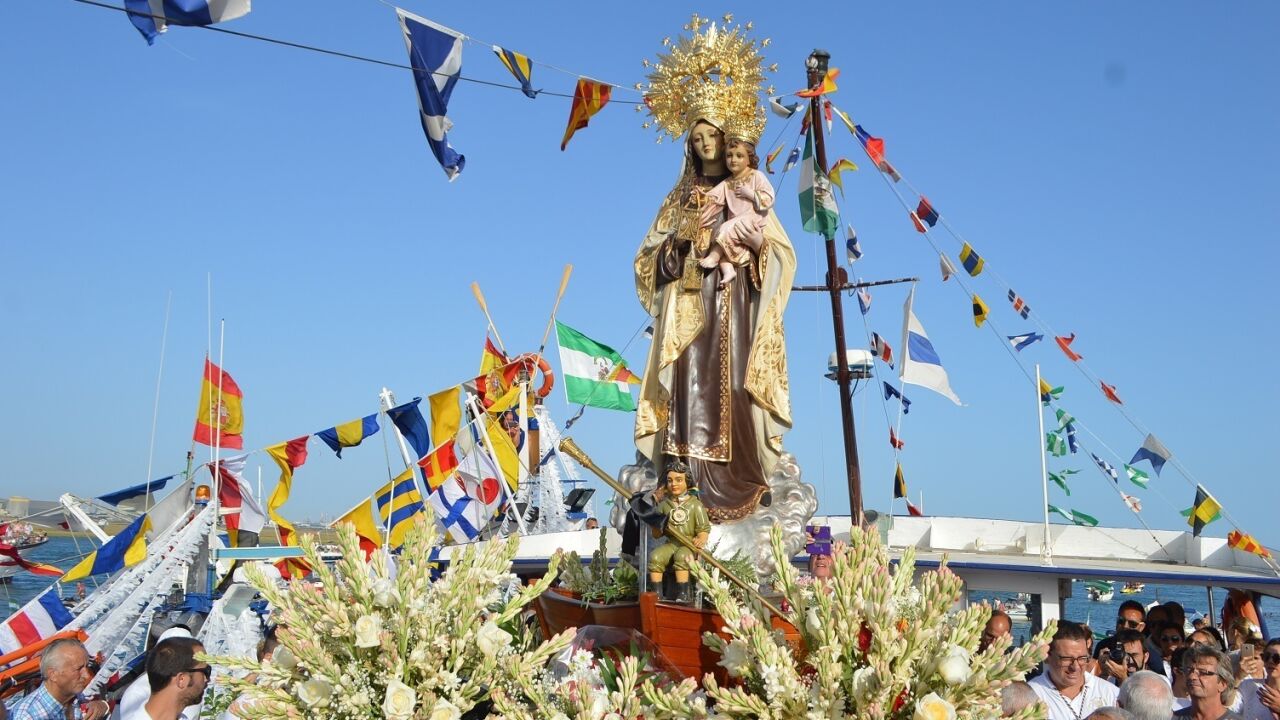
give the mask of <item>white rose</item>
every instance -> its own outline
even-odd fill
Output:
[[[330,697],[332,693],[332,685],[321,679],[311,679],[299,684],[297,690],[298,699],[310,708],[323,707],[328,706]]]
[[[293,671],[297,666],[297,659],[286,647],[280,645],[275,648],[271,657],[271,663],[280,668],[287,671]]]
[[[952,644],[946,649],[946,653],[939,662],[937,666],[937,671],[945,683],[952,686],[958,685],[967,681],[971,674],[968,654],[964,649]]]
[[[440,698],[432,708],[428,716],[428,720],[460,720],[461,716],[460,710],[447,700]],[[393,717],[388,714],[388,718]],[[404,717],[410,717],[406,715]]]
[[[376,581],[373,586],[373,598],[375,605],[386,608],[391,607],[398,599],[398,593],[395,582],[389,579],[384,578]]]
[[[405,720],[412,717],[417,700],[416,691],[397,679],[393,679],[388,683],[382,709],[385,716],[388,720]],[[431,720],[441,720],[445,718],[459,718],[457,708],[449,705],[454,711],[453,715],[438,715],[439,702],[430,715]]]
[[[749,662],[747,645],[739,640],[733,640],[724,647],[721,659],[717,664],[725,668],[731,677],[739,677],[743,675]]]
[[[382,618],[376,614],[360,616],[355,623],[355,646],[363,648],[378,647],[381,643],[380,635],[382,630]]]
[[[952,704],[935,693],[930,693],[917,702],[914,715],[914,720],[956,720],[956,711]]]
[[[478,647],[485,656],[492,657],[511,643],[511,637],[509,633],[490,620],[482,626],[478,633],[476,641]]]
[[[852,688],[854,697],[860,705],[868,699],[873,689],[873,685],[876,677],[874,668],[868,667],[862,667],[854,671],[852,678]]]

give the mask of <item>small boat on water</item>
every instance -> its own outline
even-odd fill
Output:
[[[1141,582],[1131,581],[1130,582],[1126,582],[1121,591],[1124,594],[1135,594],[1140,592],[1145,588],[1145,584]]]
[[[1113,599],[1114,593],[1114,587],[1111,582],[1103,581],[1088,581],[1086,584],[1086,593],[1089,599],[1094,602],[1109,602]]]

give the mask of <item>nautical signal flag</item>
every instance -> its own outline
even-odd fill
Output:
[[[1148,487],[1149,477],[1145,472],[1138,469],[1129,464],[1124,464],[1124,468],[1126,472],[1128,479],[1136,485],[1145,489]]]
[[[250,12],[250,0],[125,0],[124,5],[131,21],[151,46],[159,35],[167,31],[167,25],[192,26],[208,26],[242,17]]]
[[[966,271],[971,276],[977,277],[982,271],[984,267],[984,260],[972,247],[968,242],[964,242],[958,257]]]
[[[868,314],[871,307],[872,297],[867,288],[863,287],[858,289],[856,294],[861,312],[864,316]]]
[[[1043,378],[1040,378],[1038,389],[1043,403],[1048,404],[1053,400],[1057,400],[1064,391],[1064,386],[1053,387],[1050,383]]]
[[[1024,334],[1011,336],[1007,336],[1007,338],[1015,350],[1019,352],[1032,344],[1043,339],[1043,335],[1032,332]]]
[[[950,399],[957,405],[962,404],[950,387],[947,372],[941,364],[940,358],[912,308],[914,293],[914,286],[909,293],[904,307],[903,358],[899,376],[902,381],[928,388]]]
[[[778,146],[775,150],[769,153],[766,157],[766,169],[769,174],[775,174],[775,172],[772,168],[772,164],[778,157],[785,146],[785,143]]]
[[[901,463],[897,463],[894,478],[894,499],[903,498],[907,498],[907,488],[902,470]]]
[[[1072,495],[1067,483],[1067,477],[1080,471],[1073,469],[1065,469],[1056,473],[1051,471],[1047,472],[1048,479],[1057,484],[1068,496]]]
[[[848,261],[851,266],[864,255],[861,247],[856,232],[851,225],[846,225],[846,246]]]
[[[456,441],[452,438],[435,449],[417,463],[421,468],[430,492],[436,490],[455,472],[459,464],[459,459],[457,455]]]
[[[972,309],[975,326],[981,328],[989,313],[989,309],[985,302],[975,293],[972,297]]]
[[[566,147],[569,141],[576,131],[587,127],[590,118],[604,107],[610,100],[612,88],[608,84],[594,81],[586,78],[579,78],[575,91],[568,123],[561,145],[562,152]]]
[[[1145,460],[1149,461],[1155,473],[1159,475],[1164,465],[1172,456],[1171,451],[1166,447],[1152,434],[1148,434],[1142,445],[1134,455],[1130,462],[1132,464]]]
[[[364,551],[366,559],[382,544],[382,534],[373,516],[373,499],[372,495],[333,522],[329,527],[336,527],[343,524],[351,525],[359,538],[360,548]]]
[[[830,100],[823,100],[823,112],[826,122],[828,134],[832,129],[833,121],[832,104]],[[854,168],[856,171],[856,166]]]
[[[877,333],[873,332],[872,337],[870,351],[873,356],[877,357],[887,364],[890,368],[894,367],[892,347]]]
[[[1055,414],[1059,424],[1059,428],[1065,428],[1073,422],[1075,418],[1068,412],[1064,409],[1060,409],[1055,410]]]
[[[307,442],[310,436],[304,436],[266,448],[267,453],[281,469],[281,474],[276,487],[267,502],[267,512],[278,525],[288,524],[278,514],[278,510],[286,503],[290,495],[294,471],[305,463],[307,458]]]
[[[522,54],[495,45],[491,48],[507,69],[520,84],[522,92],[531,99],[535,99],[540,91],[532,89],[531,80],[532,65],[528,57]]]
[[[108,504],[116,506],[127,500],[160,491],[166,486],[168,481],[174,478],[174,475],[170,475],[106,494],[98,497],[96,499]]]
[[[1142,507],[1140,499],[1134,496],[1121,492],[1121,497],[1130,510],[1136,514],[1140,514]]]
[[[896,450],[902,450],[905,444],[905,442],[898,438],[892,425],[889,429],[889,441],[892,447]]]
[[[61,581],[65,583],[93,575],[115,572],[138,563],[146,557],[147,549],[145,535],[152,529],[149,515],[143,514],[134,520],[124,529],[82,560],[65,574]]]
[[[414,478],[412,466],[374,493],[374,500],[380,521],[388,529],[389,544],[394,548],[402,545],[417,516],[423,513],[424,504]]]
[[[431,442],[430,435],[426,421],[419,408],[421,397],[416,397],[409,402],[387,410],[387,414],[399,432],[414,450],[415,458],[419,459],[427,455],[431,449]]]
[[[634,373],[623,363],[617,363],[606,379],[611,382],[624,382],[631,385],[638,385],[642,384],[642,378]]]
[[[910,211],[909,216],[917,232],[926,233],[927,229],[922,221],[915,211]]]
[[[1090,454],[1095,463],[1102,472],[1114,483],[1118,483],[1118,473],[1116,469],[1106,461],[1095,454],[1091,452]]]
[[[1051,504],[1047,506],[1049,511],[1058,514],[1062,516],[1074,524],[1082,526],[1094,527],[1098,525],[1098,520],[1091,516],[1082,512],[1072,509],[1068,511]]]
[[[238,546],[238,532],[242,530],[249,533],[260,533],[266,522],[266,515],[243,475],[247,454],[219,460],[216,464],[209,464],[210,473],[216,478],[218,501],[224,516],[224,521],[232,548]]]
[[[888,400],[892,397],[898,398],[902,405],[902,411],[904,415],[909,413],[909,408],[912,402],[904,396],[898,389],[886,381],[883,382],[884,394],[884,399]]]
[[[1271,558],[1272,554],[1269,550],[1258,542],[1250,535],[1237,530],[1233,530],[1227,534],[1227,540],[1228,546],[1234,549],[1255,554],[1264,558]]]
[[[858,166],[850,160],[846,158],[840,158],[832,166],[828,173],[829,180],[843,191],[842,177],[841,174],[844,171],[858,171]]]
[[[916,216],[930,227],[935,227],[939,219],[939,214],[925,196],[921,195],[916,212]]]
[[[1100,380],[1100,387],[1105,396],[1111,401],[1117,404],[1123,405],[1123,401],[1117,395],[1115,386],[1110,385]]]
[[[1046,450],[1056,457],[1061,457],[1066,455],[1068,451],[1065,440],[1056,432],[1046,433]]]
[[[343,448],[358,446],[365,439],[375,434],[379,431],[376,413],[371,415],[344,423],[316,433],[317,437],[324,441],[341,459],[341,452]]]
[[[953,275],[957,272],[954,266],[946,255],[940,255],[940,268],[943,282],[946,282]]]
[[[32,574],[53,577],[60,577],[64,574],[61,569],[55,566],[28,560],[20,555],[18,549],[6,543],[0,543],[0,557],[9,558],[0,562],[0,568],[11,567],[18,567],[32,573]]]
[[[1030,310],[1029,305],[1011,288],[1008,292],[1008,297],[1014,310],[1025,320],[1029,317]]]
[[[835,82],[840,72],[838,68],[830,68],[826,73],[821,83],[815,87],[794,93],[797,97],[806,98],[812,98],[827,94],[836,92],[838,88]]]
[[[1068,448],[1070,453],[1074,454],[1078,452],[1079,446],[1077,441],[1076,430],[1074,423],[1068,422],[1064,427]]]
[[[464,35],[426,19],[396,8],[409,56],[418,97],[420,121],[431,150],[450,181],[456,179],[465,168],[465,157],[454,150],[448,141],[447,134],[453,124],[447,116],[447,106],[454,88],[460,76]]]
[[[923,517],[923,513],[922,509],[911,503],[909,499],[904,498],[909,515],[913,517]]]
[[[461,424],[461,413],[460,406],[461,386],[455,386],[446,390],[430,395],[428,399],[431,416],[431,436],[437,438],[453,438],[457,433]]]
[[[798,111],[804,107],[804,103],[798,102],[788,105],[783,105],[780,101],[783,96],[769,97],[769,107],[775,114],[784,119],[788,119]]]
[[[1197,485],[1193,506],[1185,513],[1188,518],[1188,523],[1193,529],[1193,536],[1198,537],[1204,527],[1220,517],[1221,505],[1202,486]]]
[[[1071,361],[1076,362],[1084,357],[1072,350],[1070,346],[1076,340],[1076,334],[1073,333],[1069,336],[1055,336],[1055,341],[1060,348]]]
[[[873,137],[859,125],[853,125],[851,129],[873,163],[883,172],[888,175],[895,183],[900,181],[901,177],[896,170],[887,160],[885,156],[885,141],[881,138]],[[842,119],[846,119],[842,112]],[[847,118],[845,124],[849,124]]]
[[[793,147],[789,154],[783,169],[784,174],[789,171],[799,162],[800,156],[800,148],[798,147]]]
[[[193,440],[204,445],[243,450],[243,425],[242,392],[231,376],[206,358],[201,394],[196,417]]]

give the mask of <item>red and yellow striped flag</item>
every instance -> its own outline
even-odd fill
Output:
[[[1259,543],[1250,535],[1234,530],[1228,533],[1227,538],[1228,545],[1234,549],[1252,553],[1264,558],[1271,558],[1272,554],[1268,549]]]
[[[211,446],[217,443],[223,448],[243,449],[242,433],[243,429],[242,393],[231,376],[206,358],[205,368],[193,437],[195,442]]]
[[[579,78],[575,91],[568,124],[561,145],[562,152],[566,147],[569,141],[577,130],[587,127],[589,119],[610,101],[611,86],[584,78]]]

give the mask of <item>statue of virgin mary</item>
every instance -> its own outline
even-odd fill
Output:
[[[757,143],[766,119],[759,100],[763,76],[758,46],[739,29],[707,29],[694,17],[691,37],[683,37],[658,59],[645,92],[646,104],[660,130],[677,139],[684,138],[684,161],[676,186],[668,193],[634,257],[636,288],[641,304],[654,319],[654,332],[643,378],[635,428],[636,448],[653,462],[659,475],[672,458],[682,458],[688,465],[713,523],[740,520],[771,500],[767,484],[782,451],[782,435],[791,425],[783,320],[796,264],[794,249],[772,209],[768,211],[762,247],[735,279],[721,290],[717,271],[698,266],[724,214],[704,225],[705,192],[726,178],[725,148],[728,138]]]

